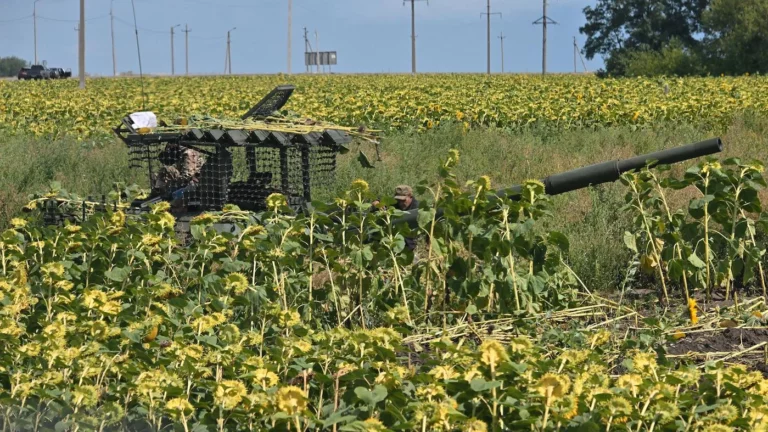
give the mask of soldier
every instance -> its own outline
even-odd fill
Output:
[[[395,195],[394,197],[397,202],[396,206],[400,211],[407,211],[419,209],[419,204],[413,195],[413,192],[411,187],[407,185],[400,185],[395,188]],[[405,239],[406,245],[411,251],[415,251],[417,239],[416,238],[406,237]]]
[[[418,209],[419,203],[415,198],[411,187],[407,185],[400,185],[395,188],[394,199],[397,201],[396,206],[400,211],[409,211]],[[406,246],[412,251],[414,251],[416,247],[416,238],[405,237]],[[372,202],[374,207],[379,207],[380,203],[379,199]]]
[[[169,143],[166,147],[157,157],[164,165],[156,174],[153,183],[153,188],[173,193],[178,189],[186,188],[190,186],[194,187],[198,184],[200,171],[205,161],[201,154],[195,150],[173,143]]]

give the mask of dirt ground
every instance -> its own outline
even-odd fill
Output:
[[[766,349],[768,341],[768,329],[751,329],[725,328],[725,329],[687,335],[683,339],[667,345],[666,350],[669,356],[683,356],[691,354],[690,359],[696,361],[716,360],[728,356],[733,356],[725,361],[743,364],[753,369],[758,370],[768,377],[768,365],[766,361]],[[756,348],[751,351],[740,355],[735,355],[751,348]]]

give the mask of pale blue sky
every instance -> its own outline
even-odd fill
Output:
[[[177,74],[184,72],[184,34],[180,31],[185,23],[190,26],[190,73],[222,73],[224,69],[226,33],[232,26],[232,73],[274,73],[287,71],[287,0],[135,0],[144,72],[160,74],[170,73],[170,26],[178,24],[175,42]],[[292,71],[303,72],[303,27],[307,26],[313,45],[315,29],[319,34],[321,50],[337,50],[340,62],[333,72],[410,72],[410,3],[404,6],[402,0],[294,0]],[[429,0],[416,3],[418,72],[484,72],[486,68],[486,39],[485,0]],[[492,0],[492,11],[504,14],[492,18],[492,70],[501,70],[499,32],[505,34],[505,71],[510,72],[538,72],[541,68],[541,27],[531,25],[542,13],[540,0]],[[37,4],[38,22],[38,57],[49,65],[77,70],[77,33],[74,29],[79,17],[79,0],[39,0]],[[583,7],[595,4],[596,0],[550,0],[549,15],[560,24],[548,28],[548,71],[570,73],[573,69],[572,37],[576,36],[580,47],[585,39],[577,30],[584,22]],[[0,0],[0,56],[15,55],[33,61],[33,0]],[[87,67],[88,73],[111,75],[112,67],[109,12],[111,0],[86,0]],[[139,72],[130,0],[114,0],[118,71]],[[592,72],[604,64],[599,58],[586,64]]]

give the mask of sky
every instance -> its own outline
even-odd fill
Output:
[[[177,74],[184,73],[184,25],[189,25],[189,74],[219,74],[224,72],[227,30],[235,28],[231,33],[232,73],[237,74],[287,73],[288,0],[135,0],[143,71],[149,74],[171,74],[170,27],[180,24],[175,30],[175,66]],[[304,26],[314,49],[317,31],[320,51],[337,51],[338,63],[331,71],[339,73],[402,73],[411,71],[411,8],[402,0],[293,0],[292,73],[304,72]],[[486,56],[486,0],[421,0],[416,3],[417,72],[486,72]],[[542,0],[491,0],[492,14],[492,72],[501,72],[500,33],[504,35],[504,67],[506,72],[541,72],[542,27],[531,24],[542,15]],[[131,0],[86,0],[86,71],[93,75],[112,75],[112,59],[109,12],[112,3],[118,72],[139,71]],[[48,67],[70,68],[77,74],[79,0],[37,0],[37,45],[39,62],[46,60]],[[583,7],[596,4],[596,0],[549,0],[548,15],[559,24],[548,26],[548,72],[574,72],[573,36],[581,48],[586,38],[577,31],[584,23]],[[0,0],[0,57],[15,55],[30,61],[34,60],[33,0]],[[603,67],[602,59],[585,61],[589,72]],[[584,70],[579,59],[579,71]]]

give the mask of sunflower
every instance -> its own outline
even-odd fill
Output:
[[[244,384],[235,380],[223,380],[216,388],[214,395],[214,399],[216,404],[227,410],[233,409],[242,402],[243,397],[247,394],[246,388]]]
[[[176,419],[188,416],[192,413],[194,409],[188,400],[181,398],[175,398],[169,400],[166,404],[166,410]]]
[[[241,295],[247,291],[249,286],[249,282],[245,275],[238,273],[230,273],[225,279],[225,283],[227,288],[233,291],[238,295]]]
[[[12,218],[10,222],[10,224],[13,228],[17,229],[21,229],[25,227],[27,225],[27,221],[23,219],[19,218]]]
[[[681,413],[677,405],[671,402],[667,401],[660,401],[652,406],[650,410],[659,425],[664,425],[672,422]]]
[[[254,384],[258,385],[265,389],[271,388],[275,386],[279,383],[279,377],[274,373],[266,369],[262,368],[255,370],[253,378]]]
[[[266,202],[269,209],[273,211],[276,211],[285,206],[287,206],[287,201],[285,196],[281,194],[277,193],[273,193],[267,197]]]
[[[276,398],[276,403],[278,408],[281,412],[290,416],[293,416],[305,410],[307,406],[307,400],[302,390],[294,386],[279,388]]]
[[[351,186],[351,190],[354,191],[363,193],[368,191],[369,189],[369,185],[365,180],[359,179],[357,179],[352,182]]]
[[[578,413],[578,398],[573,395],[567,395],[558,402],[558,409],[561,415],[564,419],[569,420],[573,419]]]
[[[490,367],[492,371],[495,369],[499,362],[508,359],[507,354],[502,346],[497,340],[490,339],[483,342],[480,347],[481,357],[481,362]]]
[[[548,399],[559,399],[566,395],[570,388],[571,382],[567,375],[549,373],[541,377],[535,387],[536,391],[542,396]]]

